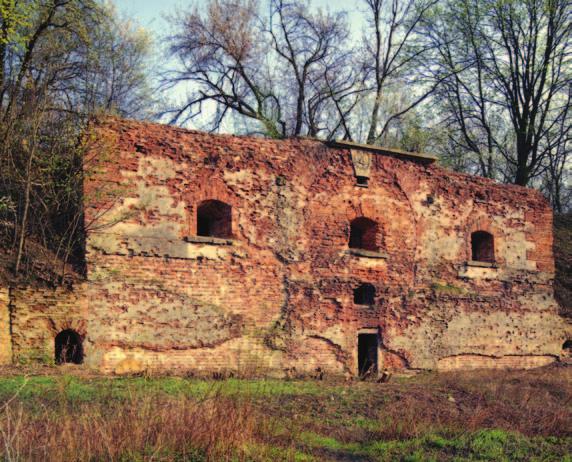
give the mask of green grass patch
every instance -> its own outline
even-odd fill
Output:
[[[301,443],[314,449],[325,449],[340,456],[368,459],[382,462],[399,461],[408,462],[453,461],[458,462],[465,461],[470,462],[555,461],[572,462],[569,452],[572,448],[572,439],[544,438],[527,438],[521,435],[496,429],[489,429],[469,434],[460,434],[455,437],[447,437],[437,434],[430,434],[417,438],[402,440],[354,442],[344,443],[332,437],[306,432],[301,435]]]
[[[54,425],[63,427],[62,435],[70,435],[69,450],[78,451],[86,445],[73,446],[78,435],[89,439],[95,421],[106,440],[121,431],[119,454],[107,455],[107,443],[99,445],[96,460],[150,460],[208,460],[213,449],[222,448],[217,454],[230,454],[238,460],[267,461],[397,461],[506,462],[513,461],[572,462],[571,369],[556,367],[544,371],[447,374],[425,373],[409,379],[396,379],[387,384],[236,379],[216,380],[176,377],[113,377],[69,375],[12,376],[0,378],[0,405],[9,401],[10,411],[0,415],[0,427],[14,430],[14,420],[22,407],[28,423],[37,432],[52,433]],[[51,454],[57,458],[59,439]],[[40,439],[36,443],[41,449],[47,442]],[[84,433],[75,433],[79,421]]]

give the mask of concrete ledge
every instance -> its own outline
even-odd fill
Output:
[[[215,245],[234,245],[233,239],[202,236],[187,236],[183,238],[185,242],[192,243],[206,244]]]
[[[490,262],[476,261],[470,260],[466,262],[466,266],[476,267],[485,268],[492,268],[496,269],[498,267],[496,263],[497,262]]]
[[[371,258],[378,259],[387,259],[389,255],[383,252],[379,252],[362,249],[349,249],[348,253],[354,256]]]
[[[392,156],[421,162],[427,164],[433,163],[437,161],[437,157],[429,154],[421,153],[409,152],[397,149],[358,143],[344,140],[328,141],[327,144],[334,147],[367,150],[379,154]]]

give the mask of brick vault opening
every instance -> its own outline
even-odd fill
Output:
[[[67,329],[60,332],[55,338],[55,360],[56,364],[62,364],[66,363],[81,364],[83,361],[83,349],[81,336],[75,331],[71,329]]]
[[[225,238],[230,238],[232,234],[232,210],[231,206],[223,202],[216,200],[206,200],[199,204],[197,211],[197,236]]]
[[[471,240],[472,260],[475,261],[487,262],[491,263],[495,261],[494,252],[494,240],[493,235],[485,231],[477,231],[472,233]]]
[[[368,283],[363,283],[355,289],[353,294],[354,296],[354,303],[360,305],[373,305],[375,300],[375,288],[372,284]]]

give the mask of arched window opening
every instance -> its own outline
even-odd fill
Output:
[[[373,305],[375,300],[375,287],[371,284],[365,283],[354,289],[354,303],[361,305]]]
[[[203,202],[198,206],[197,213],[197,235],[208,237],[230,238],[232,234],[231,221],[231,206],[223,202],[216,200],[208,200]]]
[[[377,238],[378,226],[376,222],[370,219],[364,217],[360,217],[352,220],[350,227],[350,233],[349,246],[350,248],[374,251],[378,251]]]
[[[83,351],[82,340],[80,336],[75,330],[67,329],[59,333],[55,338],[55,360],[56,364],[62,364],[66,363],[81,364],[83,361]]]
[[[570,356],[572,356],[572,340],[569,339],[564,342],[562,348],[565,353]]]
[[[495,261],[494,252],[494,240],[493,235],[489,233],[484,231],[477,231],[472,233],[471,237],[472,259],[474,261],[487,262],[491,263]]]

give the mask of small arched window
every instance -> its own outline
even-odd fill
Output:
[[[563,344],[562,348],[565,354],[572,357],[572,340],[566,340]]]
[[[371,284],[365,283],[354,289],[353,293],[354,297],[354,303],[361,305],[373,305],[375,300],[375,287]]]
[[[71,329],[67,329],[60,332],[55,338],[55,360],[56,364],[62,364],[66,363],[81,364],[83,361],[83,349],[81,336],[75,331]]]
[[[471,234],[471,249],[472,253],[471,258],[474,261],[487,262],[492,263],[495,261],[494,248],[494,239],[492,234],[484,231],[476,231]]]
[[[208,237],[230,238],[232,234],[231,217],[231,206],[223,202],[216,200],[206,200],[199,204],[197,211],[197,235]]]
[[[351,222],[350,229],[349,248],[362,249],[372,251],[378,251],[377,238],[378,230],[378,226],[376,222],[370,219],[363,217],[358,217]]]

